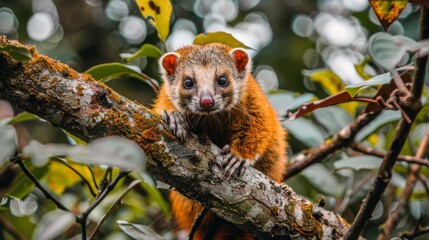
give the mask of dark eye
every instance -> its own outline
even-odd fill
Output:
[[[223,86],[223,87],[228,85],[228,78],[225,76],[220,76],[218,79],[218,84],[219,86]]]
[[[193,87],[194,85],[194,83],[192,79],[188,77],[184,79],[183,84],[184,88],[189,89]]]

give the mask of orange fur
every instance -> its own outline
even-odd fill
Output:
[[[286,132],[281,126],[274,111],[264,93],[250,73],[248,73],[240,91],[238,103],[235,107],[218,114],[215,122],[211,116],[199,116],[195,122],[195,114],[191,114],[186,118],[192,131],[200,135],[207,135],[220,149],[226,144],[230,144],[230,151],[236,155],[251,162],[254,167],[277,182],[281,182],[286,165]],[[194,239],[214,239],[220,240],[227,239],[238,239],[249,240],[254,238],[250,235],[210,212],[204,218],[195,235]],[[174,214],[180,228],[190,231],[195,218],[202,211],[202,206],[196,202],[189,199],[177,192],[171,191],[170,197]],[[168,83],[164,76],[164,83],[154,105],[154,109],[159,113],[165,111],[178,111],[169,93],[172,84],[180,85],[180,83]],[[206,46],[190,46],[180,49],[176,53],[180,55],[180,59],[185,59],[193,52]],[[227,56],[232,49],[220,44],[212,44],[208,47],[221,48]],[[179,64],[176,74],[182,71]]]

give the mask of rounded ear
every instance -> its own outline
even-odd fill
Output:
[[[238,71],[241,72],[246,69],[246,67],[250,60],[250,58],[246,51],[244,49],[240,48],[234,48],[236,49],[232,49],[230,53],[231,56],[234,60],[235,64]]]
[[[172,75],[174,72],[176,68],[178,59],[179,59],[179,55],[177,53],[171,52],[172,53],[167,53],[162,56],[160,60],[160,64],[165,70],[168,74],[168,75]]]

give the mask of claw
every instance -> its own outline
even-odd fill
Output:
[[[172,131],[174,135],[180,139],[181,141],[185,141],[186,138],[188,133],[188,125],[186,121],[178,112],[172,112],[174,111],[167,112],[165,109],[161,114],[161,116],[166,123],[170,131]]]
[[[227,144],[222,148],[222,154],[225,155],[230,153],[230,146],[231,145]]]
[[[225,145],[222,150],[222,154],[224,155],[222,162],[221,167],[224,168],[223,172],[223,176],[227,177],[228,180],[233,174],[237,173],[238,176],[241,177],[243,176],[246,170],[251,164],[250,165],[250,160],[242,158],[238,156],[232,152],[230,152],[230,147],[229,145]]]

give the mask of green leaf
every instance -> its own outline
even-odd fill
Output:
[[[28,61],[32,59],[31,51],[28,48],[24,47],[20,47],[13,45],[8,45],[4,46],[0,46],[0,52],[6,52],[13,58],[17,61],[24,62]]]
[[[383,159],[375,156],[355,156],[353,157],[349,157],[338,160],[334,162],[334,166],[337,170],[347,168],[352,169],[357,171],[363,169],[375,169],[379,168],[381,164]]]
[[[79,138],[68,132],[64,130],[63,131],[66,135],[69,141],[72,145],[77,145],[75,144],[82,145],[86,145],[87,143]]]
[[[317,119],[317,123],[318,122],[321,124],[328,130],[330,134],[333,134],[339,131],[349,124],[351,121],[352,123],[352,118],[343,108],[336,106],[329,106],[331,107],[322,108],[317,110],[313,112],[313,116]]]
[[[127,65],[120,63],[110,63],[106,64],[101,64],[93,67],[87,70],[86,73],[91,74],[96,80],[103,81],[107,81],[113,78],[117,78],[121,76],[127,75],[133,77],[148,83],[152,88],[154,84],[156,88],[159,88],[159,84],[155,80],[149,79],[144,78],[141,73],[139,68],[135,66]]]
[[[20,113],[10,120],[9,124],[13,124],[23,122],[34,120],[38,119],[39,117],[36,115],[27,112],[23,112],[21,113]]]
[[[312,185],[323,194],[330,196],[341,196],[345,189],[344,183],[339,181],[323,164],[317,163],[309,167],[304,170],[302,174],[310,183]]]
[[[148,20],[150,24],[154,26],[157,30],[159,38],[164,42],[169,34],[170,28],[170,23],[172,12],[172,6],[170,0],[136,0],[136,2],[142,15]]]
[[[141,76],[139,68],[135,66],[127,65],[119,63],[106,63],[108,64],[103,64],[97,65],[87,70],[85,73],[92,75],[96,80],[104,81],[119,77],[125,75],[135,75],[140,76],[137,78],[143,78],[141,79],[146,80]]]
[[[138,51],[133,54],[123,53],[119,56],[124,59],[125,62],[129,62],[137,58],[145,57],[160,58],[162,55],[163,54],[159,48],[151,44],[144,44]]]
[[[404,36],[396,35],[398,36],[393,36],[389,34],[381,32],[378,32],[371,36],[368,42],[368,52],[374,62],[385,70],[391,72],[394,70],[401,59],[406,53],[408,49],[416,47],[416,43],[414,40]]]
[[[210,43],[222,43],[232,48],[239,48],[252,49],[235,38],[231,34],[224,32],[208,32],[210,33],[200,34],[196,36],[193,43],[197,45],[204,45]]]
[[[16,149],[16,141],[15,143],[16,134],[15,129],[11,126],[4,125],[6,126],[4,126],[0,125],[0,166],[7,161],[9,157],[10,157],[15,153]]]
[[[292,121],[286,121],[282,122],[283,126],[288,130],[290,134],[303,143],[310,147],[314,147],[319,145],[323,143],[324,141],[324,136],[321,130],[313,124],[308,120],[304,118],[299,118]]]
[[[155,203],[159,204],[160,207],[166,217],[169,217],[170,215],[169,205],[161,194],[158,189],[155,188],[155,187],[144,181],[143,181],[140,183],[143,188],[149,195],[153,200]]]
[[[288,109],[293,109],[300,106],[305,103],[311,101],[314,97],[314,95],[310,93],[307,93],[297,96],[292,92],[280,90],[276,90],[275,92],[270,92],[267,96],[274,109],[275,109],[279,116],[285,116],[287,113]]]
[[[397,121],[401,118],[401,114],[400,111],[391,111],[389,110],[382,113],[374,120],[362,129],[356,136],[356,141],[359,142],[363,141],[364,139],[373,133],[378,129],[387,124],[392,122]]]
[[[357,92],[358,92],[365,88],[372,86],[382,85],[390,83],[392,77],[390,73],[383,73],[385,74],[378,75],[369,79],[368,80],[352,84],[349,85],[345,87],[345,89],[350,95],[351,96],[355,96]]]
[[[144,225],[134,224],[121,220],[118,220],[117,222],[119,226],[120,229],[128,235],[135,239],[142,239],[161,240],[165,240],[165,238],[164,238],[159,235],[149,227]]]

